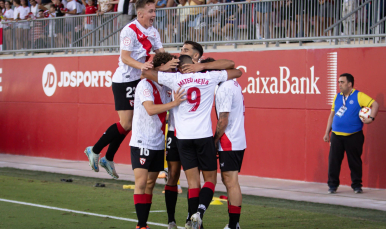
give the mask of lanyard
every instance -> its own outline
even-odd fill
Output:
[[[351,95],[354,91],[354,89],[353,89],[350,94],[350,95],[347,96],[347,98],[345,98],[344,93],[342,98],[343,102],[343,106],[347,107],[346,106],[346,104],[345,106],[347,99],[350,97],[348,96],[352,96]]]

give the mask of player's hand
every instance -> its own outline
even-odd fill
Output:
[[[374,121],[370,118],[363,118],[363,121],[361,121],[365,124],[369,124],[373,122]]]
[[[175,102],[176,106],[177,106],[182,103],[182,102],[186,100],[186,98],[183,98],[186,94],[184,89],[181,90],[181,86],[175,93],[173,90],[174,101],[172,102]]]
[[[143,71],[148,70],[153,68],[153,64],[150,62],[146,62],[144,63],[143,63],[141,67],[141,71]]]
[[[174,69],[178,67],[179,63],[179,59],[173,59],[169,61],[165,64],[160,66],[159,71],[163,71],[165,72],[171,70],[169,69]]]
[[[324,141],[326,142],[330,142],[330,139],[329,134],[325,134],[323,138]]]
[[[184,64],[182,67],[183,72],[186,73],[192,73],[199,72],[203,70],[204,70],[204,65],[199,63],[195,64]]]

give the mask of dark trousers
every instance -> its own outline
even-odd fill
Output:
[[[340,183],[339,178],[341,167],[342,161],[344,157],[344,152],[346,151],[349,166],[351,173],[351,178],[352,182],[351,186],[353,189],[358,187],[362,187],[362,163],[361,156],[363,151],[364,137],[363,132],[361,131],[354,134],[347,136],[340,136],[333,133],[331,135],[331,143],[329,155],[328,181],[328,187],[338,187]]]

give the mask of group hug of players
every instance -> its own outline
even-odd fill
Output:
[[[188,216],[186,220],[185,229],[203,229],[202,221],[204,214],[213,198],[217,177],[217,155],[218,153],[222,179],[227,189],[229,222],[224,229],[240,229],[239,222],[242,198],[238,177],[246,146],[244,126],[244,101],[240,85],[234,79],[242,75],[241,71],[234,69],[234,62],[230,60],[216,60],[209,58],[202,60],[203,50],[202,46],[196,42],[186,41],[183,46],[179,58],[163,51],[158,31],[152,26],[155,19],[155,0],[138,0],[136,3],[137,19],[129,23],[121,32],[119,66],[114,74],[112,88],[114,96],[115,108],[119,115],[120,121],[110,126],[94,146],[87,147],[85,151],[92,169],[98,173],[100,164],[115,180],[119,177],[115,169],[113,159],[116,152],[127,134],[132,131],[130,142],[132,166],[135,178],[134,202],[138,220],[137,229],[148,229],[147,222],[151,206],[153,189],[159,172],[164,170],[165,130],[167,111],[169,111],[168,135],[166,145],[167,149],[168,177],[165,187],[165,199],[168,216],[168,228],[176,229],[175,211],[178,194],[177,184],[182,166],[188,182]],[[218,121],[214,137],[212,132],[211,114],[214,97]],[[106,156],[99,159],[100,151],[108,145]],[[200,171],[203,175],[205,183],[201,188]],[[155,52],[153,60],[149,62],[151,49]]]

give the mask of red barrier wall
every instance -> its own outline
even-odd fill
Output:
[[[367,187],[386,188],[386,166],[382,166],[386,158],[385,150],[386,146],[386,112],[384,94],[386,65],[381,61],[386,59],[386,47],[372,48],[308,49],[274,51],[228,52],[204,54],[216,59],[223,58],[232,59],[245,74],[238,80],[244,89],[246,109],[246,122],[247,148],[241,174],[277,178],[319,182],[327,182],[328,153],[329,145],[322,140],[333,97],[337,90],[337,76],[347,71],[355,76],[355,88],[368,94],[380,104],[380,111],[375,122],[363,128],[366,136],[363,157],[363,184]],[[34,58],[0,60],[1,75],[0,110],[0,152],[5,153],[75,160],[85,160],[84,150],[86,146],[93,145],[110,124],[118,121],[118,116],[114,110],[113,97],[111,90],[111,78],[117,66],[118,56],[66,57]],[[129,135],[120,148],[115,161],[119,163],[130,163],[129,148]],[[344,160],[341,175],[342,184],[350,185],[350,175],[346,160]]]

